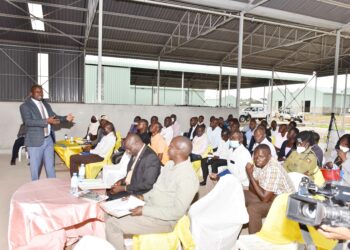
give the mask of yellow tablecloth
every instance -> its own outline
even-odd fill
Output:
[[[82,148],[84,145],[79,144],[75,142],[71,143],[68,141],[63,140],[61,141],[57,141],[54,146],[54,149],[57,154],[63,161],[68,168],[70,168],[70,156],[76,154],[80,154],[78,153],[82,152]]]

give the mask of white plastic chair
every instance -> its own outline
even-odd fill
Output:
[[[104,239],[89,235],[85,235],[87,236],[82,237],[79,241],[74,248],[74,250],[94,250],[98,249],[109,250],[115,250],[115,249],[108,241],[104,240]]]
[[[238,179],[232,175],[224,175],[218,182],[212,191],[192,205],[189,211],[189,215],[191,220],[191,232],[196,245],[196,249],[200,250],[204,249],[217,250],[225,250],[234,248],[237,238],[243,224],[247,223],[249,219],[245,204],[242,185]]]
[[[264,240],[259,237],[255,234],[251,234],[253,235],[241,235],[237,241],[236,245],[236,249],[243,250],[257,250],[255,249],[264,250],[296,250],[298,249],[298,245],[297,243],[283,244],[274,244]]]
[[[22,159],[22,152],[24,149],[26,156],[27,161],[29,158],[29,157],[26,146],[22,146],[19,148],[18,155],[18,159],[20,163]]]

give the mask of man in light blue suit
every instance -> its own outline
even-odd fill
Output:
[[[54,113],[51,107],[43,98],[43,88],[39,85],[33,85],[31,88],[31,94],[20,107],[20,111],[23,122],[25,124],[26,130],[25,146],[27,146],[30,160],[30,165],[31,177],[33,181],[39,179],[42,164],[44,164],[47,177],[52,178],[56,177],[54,165],[54,144],[55,136],[51,125],[56,125],[62,122],[71,122],[75,119],[71,113],[66,116],[59,116]]]

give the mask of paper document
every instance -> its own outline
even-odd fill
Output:
[[[107,185],[103,180],[104,179],[85,179],[80,182],[79,183],[78,185],[81,190],[99,189],[107,189],[111,188],[111,185]]]
[[[99,204],[103,210],[109,214],[114,216],[118,218],[131,214],[130,210],[135,208],[139,206],[144,206],[145,202],[139,199],[134,196],[129,196],[127,199],[123,198],[118,199]]]
[[[95,203],[103,201],[108,199],[108,197],[107,195],[99,194],[93,192],[89,190],[85,190],[78,193],[78,197],[85,200],[95,202]]]

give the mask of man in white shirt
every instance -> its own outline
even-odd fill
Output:
[[[198,118],[198,126],[203,126],[205,129],[206,126],[204,122],[204,116],[202,115],[201,114]]]
[[[198,126],[197,129],[197,133],[192,142],[193,147],[192,149],[192,153],[190,154],[191,162],[202,159],[202,155],[204,154],[208,147],[209,143],[208,138],[206,133],[205,135],[205,128],[202,126]]]
[[[180,128],[180,124],[177,122],[177,118],[175,114],[173,114],[169,117],[171,117],[172,127],[174,134],[173,132],[173,137],[175,137],[180,136],[181,132]]]
[[[164,127],[162,129],[160,134],[162,135],[166,142],[169,147],[169,145],[174,136],[173,126],[172,128],[171,123],[171,119],[170,117],[166,117],[164,120]]]
[[[209,165],[211,165],[212,171],[212,173],[218,173],[218,167],[223,166],[227,166],[227,162],[229,154],[230,154],[229,147],[229,132],[227,129],[223,129],[221,133],[221,140],[217,150],[214,154],[210,156],[208,154],[208,157],[201,160],[201,166],[203,174],[203,181],[199,184],[203,186],[206,185],[206,180],[209,173]]]
[[[108,122],[103,129],[104,136],[94,149],[89,150],[91,149],[88,147],[84,148],[84,152],[81,154],[72,155],[70,158],[70,171],[72,177],[73,173],[78,173],[79,166],[82,164],[86,164],[103,161],[104,159],[110,151],[114,148],[116,141],[115,131],[114,127],[112,123]]]
[[[207,132],[209,143],[215,153],[220,143],[221,139],[221,131],[222,129],[218,126],[219,120],[220,119],[215,118],[210,121],[210,126],[207,130]]]
[[[277,134],[275,134],[274,146],[275,146],[277,150],[281,150],[280,149],[284,141],[287,140],[287,126],[286,124],[282,124],[279,126],[279,130]]]
[[[263,144],[269,146],[271,152],[271,156],[275,159],[277,159],[277,155],[276,150],[274,146],[266,137],[266,128],[263,126],[259,126],[255,129],[254,134],[255,143],[252,149],[253,152],[258,145]]]

